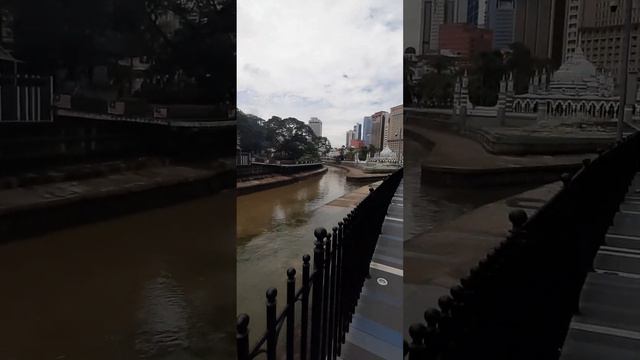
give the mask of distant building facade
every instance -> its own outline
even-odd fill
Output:
[[[371,143],[372,120],[371,116],[365,116],[363,119],[362,138],[366,146],[370,145]]]
[[[493,31],[493,49],[507,49],[514,41],[515,9],[515,0],[489,0],[487,4],[487,15],[488,23],[486,27]]]
[[[350,144],[352,148],[357,149],[359,149],[365,146],[363,141],[358,139],[352,139]]]
[[[380,111],[372,115],[372,136],[371,143],[376,149],[380,150],[383,148],[385,141],[385,127],[388,121],[389,113],[385,111]]]
[[[356,125],[354,125],[354,130],[353,128],[355,140],[356,139],[359,140],[362,140],[362,126],[360,123],[356,123]]]
[[[443,24],[458,23],[466,23],[468,18],[469,0],[404,0],[404,44],[406,48],[410,47],[416,50],[417,55],[433,54],[439,52],[439,38],[440,26]]]
[[[354,138],[354,131],[352,130],[348,130],[346,133],[345,147],[349,148],[351,145],[351,143]]]
[[[399,105],[391,108],[390,111],[388,133],[388,147],[396,154],[402,157],[403,151],[403,105]]]
[[[477,54],[482,52],[491,51],[492,47],[492,30],[481,29],[469,24],[443,24],[440,28],[440,41],[439,45],[442,52],[445,50],[463,58],[468,59]]]
[[[570,58],[577,50],[578,46],[579,29],[583,4],[583,0],[567,0],[565,16],[565,29],[563,51],[563,62]]]
[[[563,60],[563,47],[565,14],[566,0],[519,0],[516,4],[515,20],[514,41],[522,43],[531,51],[532,56],[539,58],[546,58],[551,59],[553,64],[558,68]]]
[[[322,137],[322,122],[316,117],[311,117],[308,123],[309,126],[317,137]]]
[[[579,4],[573,5],[573,12],[577,11],[577,20],[578,26],[577,41],[588,60],[597,67],[613,74],[617,78],[620,71],[620,65],[622,47],[624,16],[624,1],[619,1],[617,12],[610,12],[610,1],[600,0],[584,0]],[[629,72],[637,72],[640,67],[640,1],[632,1],[632,30],[629,54]],[[576,0],[568,0],[572,3]],[[570,50],[576,51],[571,47]]]

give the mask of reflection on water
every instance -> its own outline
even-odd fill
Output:
[[[344,170],[328,167],[327,173],[320,177],[315,177],[289,185],[238,197],[237,235],[242,243],[257,235],[267,232],[278,232],[280,228],[294,227],[302,225],[308,220],[309,213],[323,205],[363,185],[355,185],[347,182]]]
[[[0,282],[2,289],[0,300],[0,359],[234,359],[235,261],[234,220],[235,195],[229,191],[212,197],[56,232],[44,236],[17,241],[0,246]]]
[[[290,185],[238,197],[237,217],[238,235],[237,262],[238,292],[237,312],[251,315],[250,334],[253,339],[262,335],[265,328],[264,316],[265,292],[269,286],[277,287],[280,298],[279,307],[284,303],[286,268],[295,267],[301,273],[300,267],[302,255],[311,252],[313,241],[313,230],[317,227],[332,227],[349,212],[347,208],[321,206],[339,197],[356,189],[365,184],[351,184],[346,181],[346,171],[329,167],[328,172],[321,177],[314,178]]]
[[[404,210],[404,238],[408,239],[414,236],[431,230],[434,226],[448,222],[478,207],[524,191],[532,187],[531,185],[503,187],[471,188],[458,187],[454,188],[443,188],[422,184],[421,178],[420,158],[425,156],[426,148],[413,140],[405,139],[404,144],[405,149]]]

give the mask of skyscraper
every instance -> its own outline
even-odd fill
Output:
[[[321,137],[322,135],[322,122],[316,117],[311,117],[308,124],[309,125],[316,136]]]
[[[371,143],[377,150],[381,150],[385,143],[385,126],[387,126],[388,119],[389,113],[385,111],[381,111],[372,115],[372,130]]]
[[[356,123],[356,125],[354,125],[354,130],[353,128],[354,134],[354,138],[357,140],[362,140],[362,126],[360,123]]]
[[[402,158],[403,148],[403,105],[398,105],[390,109],[389,124],[388,145],[391,150],[397,155],[399,159]]]
[[[363,119],[363,128],[362,139],[367,146],[371,144],[372,121],[372,120],[371,116],[365,116]]]
[[[488,26],[486,27],[493,31],[493,47],[496,49],[504,49],[509,47],[514,41],[515,9],[515,0],[489,0],[487,4],[487,14]]]
[[[619,1],[617,10],[613,12],[610,6],[610,1],[602,0],[586,0],[576,3],[572,0],[566,0],[569,2],[568,11],[570,16],[567,20],[570,27],[567,30],[566,57],[575,52],[576,45],[569,39],[576,38],[586,58],[597,67],[613,74],[619,75],[622,56],[622,41],[624,33],[624,1]],[[629,72],[637,72],[640,68],[640,29],[638,25],[640,21],[640,1],[632,1],[632,24],[629,55]],[[576,27],[579,33],[575,35]]]
[[[578,42],[578,38],[579,28],[581,24],[581,16],[583,0],[567,0],[566,10],[565,25],[566,31],[564,35],[563,60],[568,59],[576,50],[579,45]]]
[[[415,48],[417,54],[423,54],[434,53],[439,50],[439,39],[440,25],[448,23],[467,23],[469,5],[468,2],[474,0],[405,0],[404,11],[404,41],[405,47],[411,47]]]
[[[348,148],[351,146],[351,142],[354,138],[354,132],[353,130],[349,130],[346,132],[346,136],[345,147]]]
[[[530,49],[532,55],[538,58],[548,58],[552,60],[555,66],[559,66],[562,61],[562,53],[564,34],[565,8],[566,0],[519,0],[516,5],[515,20],[514,40],[522,43]]]

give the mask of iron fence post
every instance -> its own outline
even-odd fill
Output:
[[[277,306],[276,301],[277,293],[277,289],[273,288],[269,288],[266,293],[267,301],[266,309],[267,325],[267,340],[266,344],[267,348],[267,360],[276,360],[277,334],[277,319],[276,310]]]
[[[294,346],[295,324],[295,291],[296,279],[295,281],[296,270],[293,268],[289,268],[287,271],[287,310],[288,308],[287,316],[286,352],[287,360],[294,360]]]
[[[323,289],[322,312],[322,325],[321,348],[321,359],[326,359],[328,352],[328,323],[329,318],[328,313],[328,308],[331,286],[330,280],[331,250],[331,234],[327,232],[324,242],[324,253],[323,260],[324,258]]]
[[[302,287],[303,287],[301,299],[301,333],[300,352],[300,356],[301,360],[306,360],[307,355],[308,333],[308,308],[309,302],[310,280],[310,257],[308,254],[303,256],[302,281]]]
[[[237,321],[237,331],[236,338],[237,356],[238,360],[248,360],[249,348],[248,327],[250,319],[248,315],[243,313],[238,316]]]
[[[323,274],[323,240],[326,236],[327,232],[324,228],[317,228],[314,232],[315,238],[316,236],[314,251],[314,263],[312,298],[312,310],[311,333],[311,345],[310,350],[311,360],[321,360],[321,332],[322,328],[321,324],[322,320],[322,314]]]
[[[336,284],[337,278],[336,274],[337,270],[337,264],[338,232],[338,228],[333,226],[331,241],[331,275],[330,279],[331,289],[331,294],[329,304],[329,313],[328,311],[329,320],[328,329],[329,327],[328,346],[329,359],[332,360],[336,359],[335,318],[336,313],[335,308],[337,299],[336,297],[337,289]]]

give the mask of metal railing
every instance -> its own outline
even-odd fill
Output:
[[[284,344],[286,360],[299,359],[304,360],[335,359],[339,356],[364,283],[369,273],[369,267],[388,207],[403,176],[403,171],[400,169],[388,177],[375,190],[370,188],[370,193],[330,232],[322,228],[316,229],[312,265],[310,255],[303,255],[302,260],[302,286],[296,290],[296,270],[292,268],[287,269],[287,282],[286,305],[280,314],[277,314],[277,289],[269,288],[266,293],[266,308],[267,330],[252,348],[249,344],[249,316],[245,314],[238,315],[237,330],[237,355],[239,360],[253,359],[264,353],[267,360],[276,360],[279,334],[286,324],[286,338]],[[296,320],[296,306],[299,302],[300,308],[300,321]]]
[[[529,359],[533,360],[558,359],[572,316],[579,311],[579,298],[587,273],[593,270],[594,258],[640,164],[640,135],[636,133],[602,153],[594,161],[585,160],[581,169],[573,176],[565,173],[562,177],[564,187],[529,219],[523,210],[516,210],[508,214],[513,226],[509,236],[450,290],[450,294],[438,300],[439,309],[433,308],[424,311],[424,323],[415,323],[408,329],[412,341],[405,343],[405,354],[410,360],[427,359]]]

